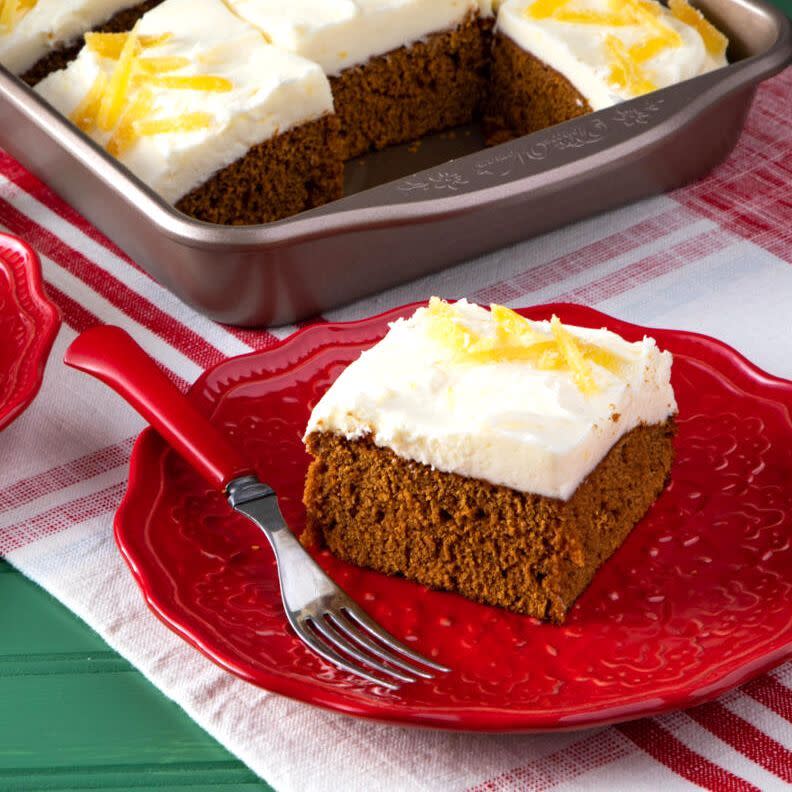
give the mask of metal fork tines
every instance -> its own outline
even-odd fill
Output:
[[[433,678],[436,673],[446,673],[449,669],[416,653],[394,638],[364,612],[325,574],[288,529],[278,507],[275,492],[252,476],[234,480],[228,487],[228,499],[233,507],[253,520],[267,536],[275,552],[284,606],[289,623],[303,642],[324,659],[338,667],[376,684],[395,690],[404,683]]]

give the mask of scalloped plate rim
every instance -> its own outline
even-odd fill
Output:
[[[141,433],[132,450],[128,485],[114,520],[115,541],[150,609],[165,625],[222,669],[263,689],[334,712],[387,724],[449,731],[528,734],[572,731],[605,726],[657,715],[710,701],[792,658],[792,629],[784,642],[780,640],[758,657],[754,657],[723,673],[703,689],[675,684],[673,691],[663,691],[664,697],[659,704],[652,699],[619,706],[597,707],[560,719],[545,710],[519,710],[491,707],[444,710],[438,707],[431,710],[386,702],[378,706],[349,700],[342,689],[337,692],[308,687],[304,680],[259,668],[254,673],[208,646],[180,621],[178,611],[159,601],[148,588],[145,575],[124,542],[123,527],[127,520],[145,518],[135,500],[136,492],[147,476],[140,461],[156,452],[159,459],[168,446],[150,426]],[[547,303],[514,309],[520,313],[582,311],[593,321],[615,329],[641,332],[659,339],[669,335],[715,349],[722,360],[729,363],[741,386],[754,385],[748,392],[754,395],[767,389],[786,393],[789,405],[776,398],[769,399],[784,406],[788,417],[792,414],[792,382],[768,373],[731,346],[713,337],[692,331],[645,327],[616,318],[590,307],[575,303]],[[217,377],[225,368],[253,358],[265,361],[330,329],[352,329],[394,320],[425,304],[417,301],[349,322],[331,322],[304,327],[271,347],[224,360],[202,373],[189,390],[189,396],[202,410],[214,403],[203,392],[209,380]],[[284,370],[275,369],[270,376],[279,376],[308,361],[328,348],[361,345],[363,341],[349,342],[334,340],[317,346],[306,344],[308,354],[297,358]]]
[[[17,248],[24,260],[23,271],[25,275],[24,285],[38,312],[37,316],[32,316],[37,334],[36,342],[33,346],[34,358],[27,368],[27,373],[22,387],[15,387],[8,401],[0,406],[0,431],[7,427],[23,413],[36,397],[41,387],[47,363],[61,324],[60,312],[44,290],[40,259],[33,249],[20,238],[0,231],[0,259],[10,248]],[[5,264],[4,268],[9,274],[13,285],[19,285],[12,266]]]

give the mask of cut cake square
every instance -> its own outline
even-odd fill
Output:
[[[277,220],[342,196],[343,168],[339,153],[338,128],[328,81],[318,64],[269,45],[256,30],[229,11],[221,0],[167,0],[143,16],[131,34],[89,35],[79,57],[66,68],[47,77],[36,90],[165,199],[192,217],[219,224],[253,224]]]
[[[114,33],[130,30],[143,14],[163,0],[56,0],[0,0],[0,63],[30,85],[34,85],[51,73],[63,68],[77,56],[82,47],[84,34],[89,31]]]
[[[668,8],[655,0],[505,0],[499,5],[492,52],[491,78],[484,126],[492,143],[518,137],[627,100],[725,66],[728,40],[685,0],[670,0]]]
[[[670,381],[671,357],[648,338],[633,344],[606,330],[566,327],[559,322],[530,322],[497,305],[490,311],[462,302],[452,306],[436,300],[409,319],[394,323],[387,336],[342,373],[313,410],[306,432],[306,446],[312,457],[304,495],[308,519],[305,543],[324,546],[343,560],[541,619],[560,622],[602,564],[613,554],[664,489],[672,464],[676,405]]]
[[[345,159],[398,143],[417,139],[427,134],[471,122],[479,109],[485,92],[488,70],[487,38],[479,22],[479,0],[328,0],[318,3],[314,0],[229,0],[230,8],[261,30],[273,44],[318,62],[330,77],[337,113],[340,120]]]

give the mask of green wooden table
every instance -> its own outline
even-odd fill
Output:
[[[0,560],[0,790],[129,789],[242,791],[270,789],[166,698],[97,635],[49,595]]]
[[[102,639],[56,601],[0,559],[0,790],[117,789],[200,790],[223,792],[271,789],[196,725],[177,706],[159,693],[144,677],[109,648]],[[776,4],[792,16],[792,0],[775,0]]]

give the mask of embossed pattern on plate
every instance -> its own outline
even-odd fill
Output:
[[[534,319],[557,313],[566,323],[608,327],[634,340],[649,332],[675,354],[674,383],[680,407],[677,455],[670,486],[580,599],[563,626],[552,626],[342,563],[323,552],[319,563],[381,624],[422,653],[454,668],[448,676],[404,687],[398,693],[372,688],[325,664],[290,634],[282,613],[273,558],[255,527],[233,513],[150,429],[141,436],[133,455],[130,487],[116,521],[117,540],[151,606],[166,623],[223,667],[267,689],[346,713],[399,723],[468,730],[521,731],[581,728],[642,716],[705,701],[792,655],[792,384],[766,375],[722,343],[692,333],[645,330],[581,306],[553,305],[521,310]],[[410,305],[382,316],[346,325],[322,325],[303,330],[276,349],[227,361],[204,375],[190,395],[229,434],[278,493],[287,522],[299,533],[305,520],[300,498],[307,461],[300,437],[311,407],[343,368],[385,333],[389,321],[414,309]]]
[[[19,416],[34,398],[40,387],[46,362],[60,324],[59,313],[43,291],[40,264],[37,256],[29,247],[15,237],[0,233],[0,431]]]

